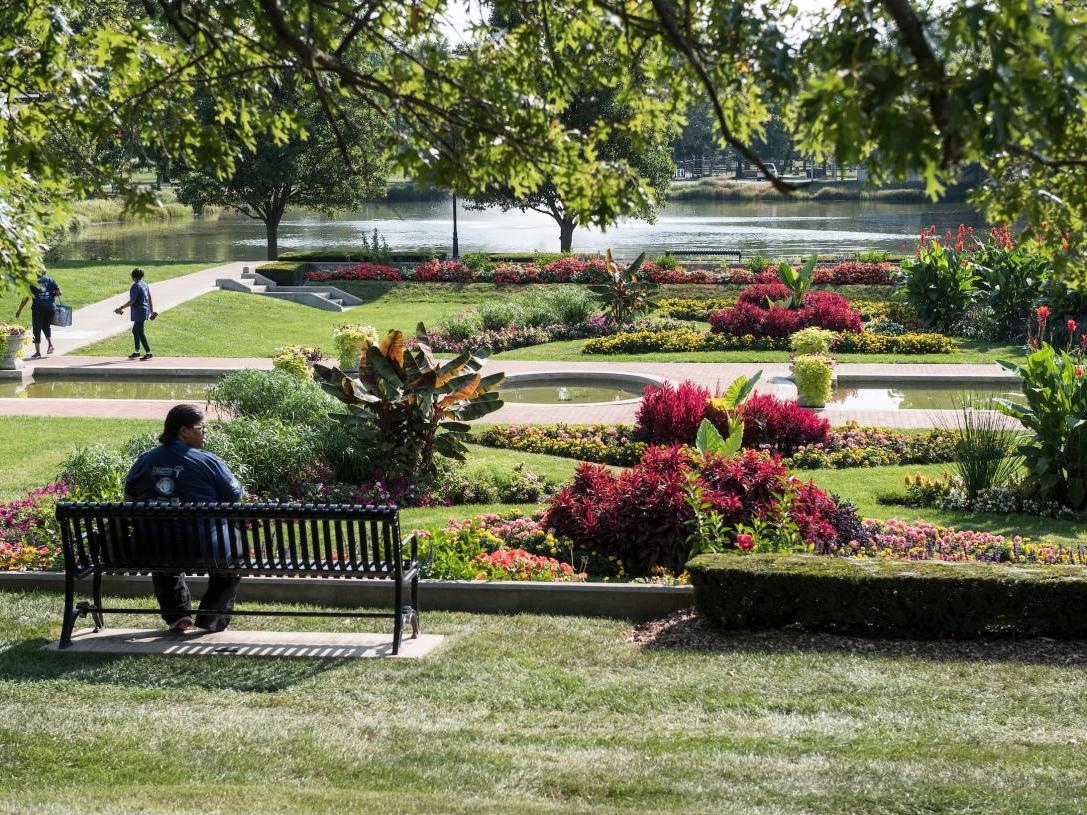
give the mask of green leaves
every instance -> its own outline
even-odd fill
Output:
[[[696,435],[695,444],[697,450],[704,456],[714,454],[729,458],[737,455],[742,447],[743,434],[745,429],[742,421],[731,421],[729,434],[727,438],[723,437],[712,423],[707,419],[703,419],[700,424]]]
[[[724,406],[730,410],[734,410],[745,401],[761,378],[762,371],[760,370],[750,377],[742,375],[736,378],[727,388],[722,398],[724,402]]]

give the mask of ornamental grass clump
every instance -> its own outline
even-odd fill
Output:
[[[1023,459],[1016,451],[1023,435],[1017,430],[1007,426],[1003,414],[993,411],[991,400],[973,400],[964,395],[960,400],[956,413],[954,470],[957,474],[969,500],[974,500],[982,491],[1005,486],[1020,467]]]

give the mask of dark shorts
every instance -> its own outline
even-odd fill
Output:
[[[54,308],[46,306],[33,306],[31,311],[33,339],[35,344],[40,344],[43,332],[47,339],[51,340],[51,332],[52,320],[54,313]]]

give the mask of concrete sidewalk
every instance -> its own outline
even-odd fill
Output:
[[[74,311],[72,328],[54,328],[52,332],[56,355],[62,355],[112,336],[132,330],[128,310],[121,316],[115,314],[114,310],[129,300],[127,292],[86,306]],[[265,261],[240,261],[215,266],[193,273],[150,284],[152,299],[156,311],[162,313],[180,304],[217,289],[214,282],[221,278],[239,279],[245,266],[252,268]],[[27,361],[36,366],[46,360]]]

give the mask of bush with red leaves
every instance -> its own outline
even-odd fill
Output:
[[[653,444],[693,444],[698,427],[705,415],[707,401],[711,394],[706,388],[689,381],[682,381],[678,387],[667,381],[658,386],[647,386],[636,415],[635,434],[638,439]]]
[[[683,283],[700,284],[715,284],[721,281],[719,276],[712,272],[703,269],[691,270],[685,270],[681,268],[667,270],[658,268],[651,264],[646,264],[644,270],[651,282],[659,284],[679,284]]]
[[[821,550],[838,542],[839,533],[834,524],[839,511],[836,501],[814,485],[797,483],[778,459],[751,450],[729,459],[710,454],[704,460],[677,446],[648,448],[640,464],[616,474],[601,465],[581,464],[572,483],[554,496],[543,520],[544,526],[603,556],[617,556],[632,576],[648,575],[654,567],[664,567],[679,575],[690,555],[688,522],[692,515],[682,495],[688,473],[695,473],[712,510],[720,513],[730,527],[772,512],[792,481],[793,497],[788,512],[805,541]]]
[[[403,273],[396,267],[366,262],[338,269],[332,272],[309,272],[304,275],[304,280],[308,282],[351,281],[371,281],[375,280],[396,281],[401,281],[405,279]]]
[[[780,284],[754,285],[742,292],[733,308],[710,313],[711,332],[727,333],[737,336],[772,337],[784,338],[804,328],[813,326],[836,331],[859,332],[864,328],[861,317],[843,296],[827,292],[810,292],[805,295],[802,308],[789,308],[780,302],[791,297],[788,288]]]
[[[472,271],[462,263],[455,261],[443,261],[435,259],[431,259],[416,266],[413,272],[413,280],[428,282],[452,282],[459,283],[470,282],[473,276]]]
[[[795,401],[783,401],[770,394],[754,393],[742,404],[737,412],[745,427],[743,441],[745,447],[767,450],[785,455],[789,455],[808,444],[826,443],[830,433],[830,422],[812,411],[802,407]],[[717,421],[711,409],[706,415],[726,434],[727,427],[719,427],[726,422]]]
[[[881,263],[843,262],[828,268],[826,267],[816,269],[812,278],[813,283],[820,284],[852,284],[889,285],[894,283],[894,274],[897,267],[893,264],[885,262]]]

